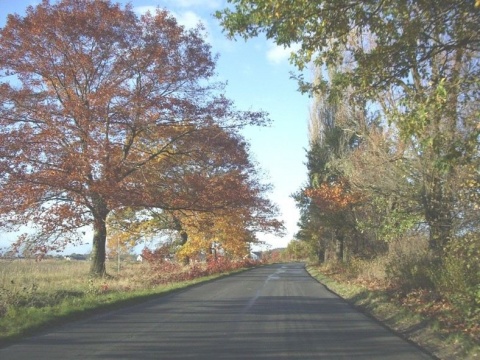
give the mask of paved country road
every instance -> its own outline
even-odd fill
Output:
[[[309,276],[301,263],[265,266],[197,286],[131,307],[72,323],[0,350],[0,360],[44,359],[276,359],[431,359],[431,357],[357,311]]]

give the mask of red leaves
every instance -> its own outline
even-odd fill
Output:
[[[170,252],[168,246],[163,245],[153,250],[146,248],[143,249],[141,255],[142,259],[150,263],[161,263],[165,262],[169,260]]]
[[[224,85],[211,80],[215,69],[215,59],[203,39],[201,29],[184,30],[168,12],[162,10],[138,18],[128,5],[125,9],[108,1],[79,0],[63,0],[51,5],[47,0],[35,7],[29,8],[25,17],[10,16],[0,35],[0,169],[2,173],[0,180],[0,225],[5,226],[29,225],[40,219],[39,237],[31,237],[32,242],[60,244],[61,232],[70,233],[84,225],[104,224],[109,211],[127,207],[193,211],[212,211],[220,209],[249,209],[251,216],[248,221],[254,222],[252,213],[259,213],[257,227],[280,227],[272,219],[275,212],[263,195],[263,188],[249,159],[248,148],[237,130],[248,124],[261,124],[267,121],[265,112],[236,111],[231,101],[223,96]]]

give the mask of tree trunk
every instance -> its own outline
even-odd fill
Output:
[[[344,237],[342,233],[338,231],[336,233],[335,245],[335,249],[336,261],[341,262],[343,262],[344,256]]]
[[[317,260],[318,262],[323,264],[324,262],[325,264],[326,257],[326,253],[324,249],[319,249],[317,252]]]
[[[183,231],[180,231],[181,244],[182,246],[186,244],[188,240],[188,233],[182,230]],[[189,256],[185,256],[184,261],[183,260],[184,265],[189,265],[190,261],[190,257]]]
[[[173,215],[173,219],[174,229],[179,232],[180,238],[180,245],[183,246],[187,243],[188,239],[188,233],[184,230],[181,222],[177,217]],[[183,264],[185,265],[189,265],[191,259],[187,256],[185,256],[183,260]]]
[[[326,261],[326,255],[325,246],[321,240],[319,239],[317,242],[316,247],[316,251],[317,261],[320,263],[325,263]]]
[[[216,260],[217,262],[217,249],[215,243],[212,243],[211,247],[210,248],[210,253],[212,256],[215,262]]]
[[[94,224],[94,231],[93,240],[92,255],[90,271],[90,275],[94,277],[102,277],[106,275],[105,258],[106,260],[106,238],[107,232],[106,230],[105,219],[95,219]]]
[[[106,219],[109,212],[103,199],[99,196],[94,199],[94,203],[96,208],[93,212],[94,218],[93,239],[91,264],[90,271],[90,275],[93,277],[104,277],[106,274],[106,268],[105,264],[106,256],[106,242],[107,236]]]
[[[444,246],[448,243],[452,235],[452,217],[450,209],[451,203],[452,200],[445,194],[446,190],[445,190],[441,179],[435,178],[432,183],[432,188],[426,190],[424,201],[426,220],[429,226],[429,248],[436,254],[441,254]]]

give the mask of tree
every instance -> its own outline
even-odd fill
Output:
[[[270,187],[261,183],[256,169],[250,159],[247,145],[241,136],[226,129],[212,127],[203,134],[202,138],[210,141],[202,141],[194,146],[197,151],[170,168],[181,177],[175,180],[177,201],[184,201],[185,205],[182,210],[125,209],[118,211],[109,219],[116,237],[123,243],[139,244],[145,237],[168,233],[179,236],[178,244],[182,246],[177,254],[187,262],[190,257],[202,251],[208,251],[214,242],[234,257],[242,257],[249,248],[249,245],[257,242],[256,233],[280,233],[284,225],[277,220],[277,208],[265,197]]]
[[[181,162],[195,152],[194,144],[199,144],[202,137],[212,127],[230,128],[232,132],[248,124],[261,124],[267,120],[263,112],[243,112],[235,109],[231,101],[223,97],[223,84],[212,82],[215,64],[209,45],[204,42],[201,26],[188,31],[177,24],[175,19],[162,9],[138,18],[129,6],[123,8],[108,1],[80,0],[63,0],[55,4],[45,0],[37,6],[28,8],[25,16],[10,15],[0,34],[0,191],[2,199],[0,206],[0,225],[3,229],[16,230],[22,225],[34,228],[37,232],[20,237],[15,246],[29,247],[34,252],[45,252],[79,239],[78,230],[86,226],[93,226],[92,276],[105,275],[105,246],[107,234],[106,219],[111,212],[125,207],[194,210],[198,205],[191,199],[177,196],[183,188],[196,186],[200,191],[206,184],[198,174],[185,180],[177,170]]]
[[[289,242],[286,249],[285,250],[284,254],[288,257],[289,260],[300,261],[304,261],[310,257],[311,253],[310,249],[308,247],[308,243],[294,239]]]
[[[301,75],[297,76],[302,91],[326,91],[333,97],[344,88],[351,88],[356,95],[363,96],[374,111],[378,110],[385,124],[393,124],[399,135],[424,159],[422,179],[423,188],[420,201],[430,232],[430,248],[439,252],[453,235],[456,212],[454,181],[457,168],[471,162],[477,151],[480,132],[478,125],[479,64],[480,36],[478,29],[480,12],[472,0],[450,0],[441,2],[428,0],[414,1],[409,0],[365,1],[249,0],[231,0],[233,7],[216,13],[229,37],[239,35],[248,38],[263,33],[281,46],[299,45],[301,49],[290,57],[301,71],[310,62],[323,69],[340,64],[348,65],[336,74],[334,81],[306,82]]]
[[[251,174],[245,173],[243,174],[235,174],[226,184],[214,191],[218,195],[222,196],[223,200],[228,202],[228,206],[219,207],[210,211],[180,212],[175,215],[181,225],[180,230],[185,233],[184,240],[188,237],[188,241],[182,241],[182,247],[179,252],[179,257],[188,258],[203,251],[208,253],[214,246],[234,258],[241,258],[249,254],[250,246],[259,242],[256,233],[264,233],[283,234],[283,223],[277,220],[278,210],[265,196],[269,187],[262,184]]]

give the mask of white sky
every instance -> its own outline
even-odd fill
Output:
[[[135,0],[129,1],[138,14],[157,7],[164,8],[172,12],[181,24],[187,27],[195,26],[201,20],[208,32],[206,40],[211,43],[214,52],[220,55],[217,65],[218,80],[228,81],[226,96],[233,100],[239,110],[263,110],[268,112],[273,122],[269,128],[249,128],[243,132],[250,144],[253,157],[266,175],[264,179],[275,187],[269,197],[279,206],[288,232],[284,238],[265,237],[260,239],[265,241],[273,248],[286,246],[297,230],[298,212],[290,195],[301,187],[306,179],[305,150],[308,146],[307,127],[310,100],[307,95],[301,95],[297,90],[297,84],[295,80],[290,79],[290,72],[295,70],[288,62],[290,50],[278,47],[261,37],[245,41],[241,39],[230,41],[222,33],[219,23],[212,15],[214,11],[224,8],[227,4],[225,0]],[[23,14],[27,6],[38,4],[37,0],[0,0],[0,27],[4,26],[7,14],[12,13]],[[85,252],[90,250],[89,245],[82,249],[70,249],[75,252]],[[0,233],[0,247],[5,246],[6,241]],[[117,1],[124,4],[128,1]]]

